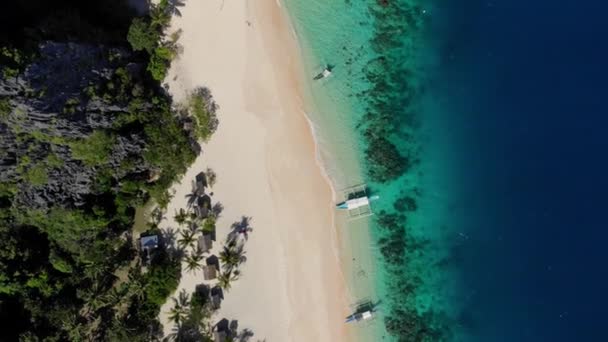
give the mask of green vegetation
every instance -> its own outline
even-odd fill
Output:
[[[161,306],[176,289],[181,275],[181,258],[176,251],[159,249],[144,268],[131,231],[135,208],[151,200],[163,207],[170,198],[167,190],[195,159],[196,143],[184,129],[182,119],[171,110],[171,102],[159,84],[177,51],[176,34],[166,43],[160,37],[168,26],[172,10],[167,0],[153,7],[149,17],[135,18],[123,0],[101,0],[92,4],[61,0],[52,2],[34,0],[7,3],[0,22],[0,68],[4,78],[18,76],[36,57],[38,44],[49,40],[64,42],[83,42],[97,46],[104,43],[104,66],[112,77],[84,85],[80,94],[72,94],[65,101],[61,117],[77,120],[86,115],[88,101],[94,99],[106,106],[129,109],[123,112],[107,113],[111,127],[87,129],[92,134],[77,140],[50,126],[32,132],[27,107],[4,97],[0,98],[0,126],[10,117],[11,129],[19,148],[9,152],[15,154],[15,176],[0,183],[0,320],[12,323],[3,328],[2,340],[15,341],[158,341],[163,332],[157,319]],[[57,191],[58,178],[76,169],[93,182],[85,194],[78,193],[78,201],[55,202],[43,196]],[[205,338],[202,317],[207,317],[208,308],[201,297],[193,297],[184,323]],[[50,100],[43,84],[33,95],[40,101]],[[128,47],[130,42],[136,52],[126,57],[115,51]],[[121,149],[130,138],[133,142],[124,156]],[[33,205],[26,205],[27,195],[38,199]],[[88,68],[88,61],[81,61],[80,68]]]
[[[46,158],[46,163],[49,167],[54,168],[59,168],[63,166],[65,162],[54,153],[52,152],[48,154]]]
[[[204,88],[197,88],[191,95],[189,101],[189,107],[188,109],[194,120],[195,126],[195,132],[198,138],[206,142],[217,129],[219,122],[216,115],[216,111],[217,107],[212,100],[208,89]]]
[[[144,277],[146,285],[144,289],[148,301],[155,304],[160,307],[167,299],[172,292],[177,288],[181,275],[181,267],[179,259],[171,258],[166,254],[156,258],[158,258]]]
[[[0,120],[5,121],[8,117],[11,111],[12,111],[12,107],[8,98],[4,97],[0,98]]]
[[[73,158],[82,161],[89,166],[97,166],[107,162],[112,150],[112,146],[114,145],[115,141],[114,137],[102,131],[94,131],[90,136],[79,141],[75,141],[70,143]]]
[[[174,51],[167,47],[162,46],[155,49],[151,55],[150,62],[147,69],[150,73],[153,78],[158,81],[162,81],[166,76],[167,70],[170,65],[171,61],[175,56]]]
[[[166,74],[171,62],[177,53],[177,48],[176,41],[179,35],[172,35],[172,39],[167,42],[162,41],[162,36],[169,25],[172,11],[171,4],[168,0],[162,0],[157,4],[151,4],[150,14],[148,18],[135,18],[132,22],[128,32],[127,39],[134,51],[146,51],[150,57],[147,69],[154,80],[161,81],[166,77]]]
[[[237,244],[236,241],[232,240],[225,245],[220,253],[220,259],[222,262],[227,273],[237,270],[240,265],[246,261],[245,252],[242,245]]]
[[[238,280],[240,275],[239,271],[237,270],[233,270],[235,271],[228,272],[228,271],[220,273],[217,278],[219,286],[226,291],[229,291],[231,288],[232,282]]]
[[[176,328],[169,338],[176,341],[191,341],[212,342],[210,327],[207,323],[211,316],[212,311],[206,294],[201,291],[196,291],[191,298],[185,291],[181,291],[177,298],[172,298],[173,302],[173,306],[169,312],[169,317],[172,322],[176,324]]]
[[[131,45],[134,51],[140,51],[144,50],[151,54],[158,44],[159,37],[157,32],[142,18],[135,18],[132,23],[130,27],[128,32],[127,39]]]
[[[24,180],[34,186],[38,186],[46,184],[48,180],[47,172],[45,166],[42,164],[37,164],[29,169],[24,176]]]
[[[215,231],[216,227],[216,220],[214,216],[209,216],[204,220],[202,228],[202,231],[210,233]]]
[[[28,58],[18,49],[4,46],[0,48],[0,64],[2,76],[3,78],[7,79],[16,77],[22,70]]]

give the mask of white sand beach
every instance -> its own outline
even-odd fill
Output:
[[[177,227],[171,216],[180,208],[186,208],[187,197],[195,175],[209,167],[217,173],[217,182],[213,188],[212,202],[221,202],[224,209],[217,223],[217,238],[213,251],[217,254],[232,224],[243,216],[251,217],[252,231],[245,245],[247,261],[241,268],[243,274],[232,286],[214,319],[238,320],[239,329],[249,329],[254,332],[253,340],[280,341],[353,341],[343,322],[349,311],[348,295],[338,256],[338,234],[334,225],[332,191],[317,162],[314,141],[303,111],[300,82],[302,78],[297,44],[286,16],[277,0],[240,1],[220,0],[188,0],[173,20],[172,31],[183,30],[179,43],[183,46],[183,53],[174,61],[167,80],[170,92],[176,101],[182,101],[189,91],[199,86],[209,87],[219,107],[219,128],[181,182],[172,188],[175,193],[161,227]],[[192,294],[196,285],[203,282],[202,272],[187,273],[184,269],[178,291],[185,289]],[[168,303],[162,308],[161,319],[167,335],[173,327],[167,320]]]

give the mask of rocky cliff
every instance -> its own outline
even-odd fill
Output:
[[[142,131],[137,129],[123,129],[124,120],[133,114],[133,98],[142,95],[142,65],[130,61],[130,53],[121,49],[79,44],[48,42],[40,46],[39,53],[17,76],[0,78],[0,99],[3,103],[0,126],[0,181],[19,184],[16,201],[31,208],[45,208],[50,205],[77,207],[84,205],[86,196],[95,192],[95,177],[101,169],[113,169],[114,178],[121,179],[129,173],[141,177],[149,177],[152,167],[142,158],[145,145],[145,138]],[[104,141],[90,141],[94,132],[102,132],[106,139],[94,139]],[[140,102],[137,110],[145,110],[151,105]],[[98,159],[86,153],[97,154]],[[99,144],[108,146],[93,146]]]

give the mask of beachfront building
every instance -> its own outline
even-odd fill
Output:
[[[210,290],[209,297],[210,303],[212,310],[216,310],[220,309],[221,305],[221,301],[223,300],[223,291],[221,287],[217,286],[216,286]]]
[[[204,172],[201,172],[195,176],[194,187],[196,194],[200,196],[204,194],[206,185],[207,185],[206,178]]]
[[[159,240],[158,235],[150,235],[146,236],[140,237],[139,242],[139,249],[143,256],[144,261],[149,262],[151,258],[152,253],[158,248],[159,244]]]

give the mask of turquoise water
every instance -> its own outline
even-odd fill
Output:
[[[352,300],[368,295],[380,302],[378,323],[355,331],[366,341],[606,341],[607,287],[605,209],[608,190],[606,152],[606,44],[606,2],[595,0],[553,2],[516,0],[502,1],[377,0],[287,1],[311,77],[327,63],[336,65],[332,77],[309,85],[316,107],[310,110],[326,167],[337,188],[364,181],[382,199],[374,204],[375,215],[367,222],[343,224],[355,256],[349,280],[353,289],[365,282],[364,274],[370,276],[368,287],[352,290]]]
[[[337,189],[363,182],[367,183],[370,191],[382,198],[374,204],[375,215],[370,221],[348,224],[350,231],[366,229],[360,226],[368,223],[371,239],[357,237],[359,243],[366,240],[367,248],[356,248],[357,253],[367,253],[373,260],[369,274],[374,277],[369,295],[379,303],[379,322],[371,327],[372,334],[362,334],[364,340],[436,341],[460,339],[456,322],[460,311],[458,296],[458,274],[450,268],[451,253],[467,236],[458,232],[451,213],[459,189],[449,168],[453,163],[448,146],[461,138],[444,124],[441,115],[442,108],[424,90],[432,81],[437,59],[428,27],[428,16],[434,9],[428,5],[425,9],[413,1],[359,1],[304,1],[288,0],[287,5],[305,57],[307,71],[311,78],[327,64],[336,66],[329,78],[311,83],[310,91],[316,105],[308,114],[313,123],[325,168]],[[355,297],[365,297],[364,291],[355,291]],[[354,276],[349,279],[357,283],[360,279]]]

